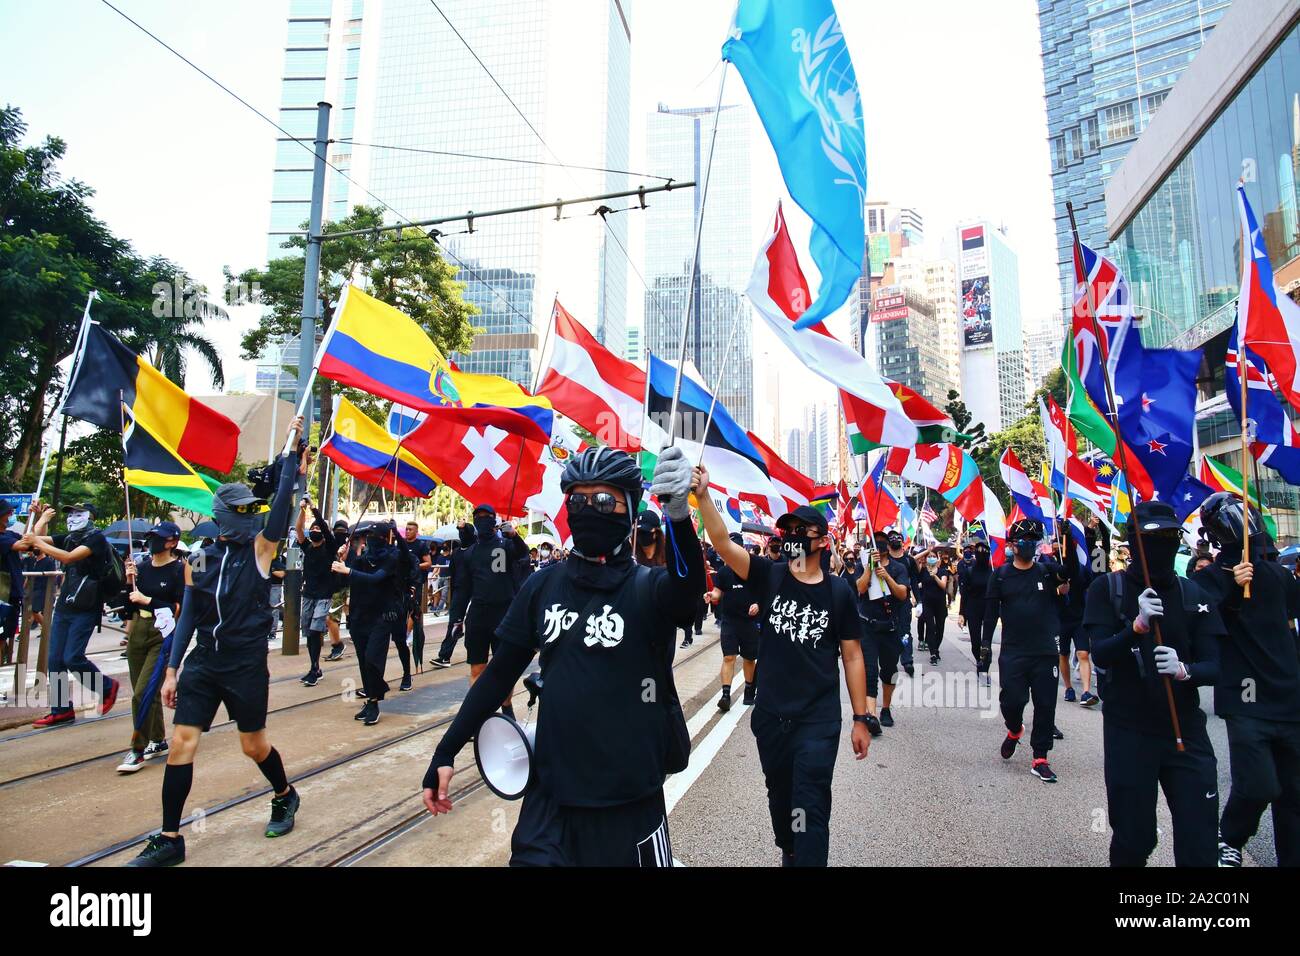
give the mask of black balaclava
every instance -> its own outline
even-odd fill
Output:
[[[990,565],[990,551],[987,545],[977,545],[974,550],[974,558],[975,566],[980,569],[987,569]]]
[[[1140,583],[1144,581],[1141,556],[1144,552],[1152,586],[1158,590],[1172,585],[1176,578],[1174,564],[1182,538],[1178,532],[1172,533],[1141,533],[1142,552],[1139,552],[1137,542],[1133,542],[1132,556],[1126,572],[1130,578]]]
[[[624,545],[631,536],[634,518],[630,513],[619,513],[601,514],[589,505],[577,512],[568,509],[569,528],[573,538],[574,548],[590,561],[607,560],[625,554]]]

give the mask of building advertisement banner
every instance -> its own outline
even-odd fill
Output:
[[[871,317],[871,322],[876,323],[906,318],[908,314],[905,296],[900,294],[877,294],[874,300]]]
[[[961,278],[965,280],[988,275],[990,271],[988,264],[988,252],[983,225],[960,229],[961,247]]]
[[[962,280],[961,293],[962,297],[961,306],[962,324],[964,335],[964,347],[968,349],[993,346],[993,328],[991,310],[991,299],[988,275]]]

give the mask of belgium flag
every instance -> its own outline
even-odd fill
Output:
[[[102,327],[91,322],[61,411],[66,415],[117,431],[121,428],[120,404],[124,403],[133,419],[144,426],[180,458],[227,473],[232,468],[237,454],[239,428],[232,420],[195,400]]]
[[[182,458],[142,421],[134,416],[128,416],[127,427],[123,435],[125,478],[127,484],[186,510],[211,516],[213,507],[213,480],[197,473]]]

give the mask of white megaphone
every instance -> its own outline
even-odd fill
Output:
[[[533,755],[535,742],[536,724],[530,719],[522,726],[514,718],[498,712],[484,721],[474,741],[475,759],[481,777],[492,792],[507,801],[522,798],[533,778]],[[542,684],[540,675],[534,674],[525,679],[524,683],[530,694],[528,706],[529,718]]]

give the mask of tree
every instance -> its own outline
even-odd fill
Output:
[[[987,439],[985,432],[985,426],[982,422],[972,425],[972,416],[957,390],[949,390],[944,410],[953,421],[957,433],[970,436],[969,440],[959,440],[958,443],[967,448],[974,448],[984,443]]]
[[[374,232],[321,243],[320,299],[323,319],[317,332],[327,332],[344,285],[350,282],[363,283],[371,295],[403,312],[423,328],[443,353],[469,351],[476,330],[470,321],[480,310],[463,299],[464,283],[455,280],[456,269],[444,259],[435,241],[414,227],[395,232]],[[238,302],[254,302],[267,307],[258,324],[240,341],[245,360],[263,354],[271,342],[294,336],[300,332],[304,257],[290,254],[271,260],[265,268],[248,268],[236,276],[227,271],[227,282],[238,291]],[[324,234],[379,228],[383,223],[382,208],[357,206],[349,217],[325,225]],[[317,377],[321,422],[328,422],[333,414],[334,383]],[[304,236],[292,236],[282,247],[305,250]],[[374,403],[357,393],[357,403],[364,408]],[[323,459],[318,464],[317,482],[323,469]]]
[[[1010,493],[1001,477],[1000,460],[1007,447],[1012,448],[1030,478],[1040,476],[1042,463],[1046,458],[1045,437],[1037,411],[1018,420],[1010,427],[988,437],[985,443],[971,453],[979,467],[986,484],[999,498],[1004,507],[1010,508]]]
[[[64,140],[50,136],[37,146],[22,146],[27,128],[17,107],[0,107],[0,326],[7,342],[0,352],[0,455],[10,464],[0,481],[19,490],[28,485],[39,455],[41,439],[62,391],[58,364],[72,353],[89,291],[101,294],[92,315],[105,328],[136,348],[141,340],[157,342],[173,364],[186,347],[203,350],[201,337],[184,328],[174,335],[168,328],[169,317],[153,315],[155,284],[160,281],[191,283],[179,268],[164,258],[143,259],[94,216],[88,203],[95,190],[76,179],[64,180],[56,170],[67,149]],[[213,348],[205,358],[216,359],[219,374],[219,357]]]

